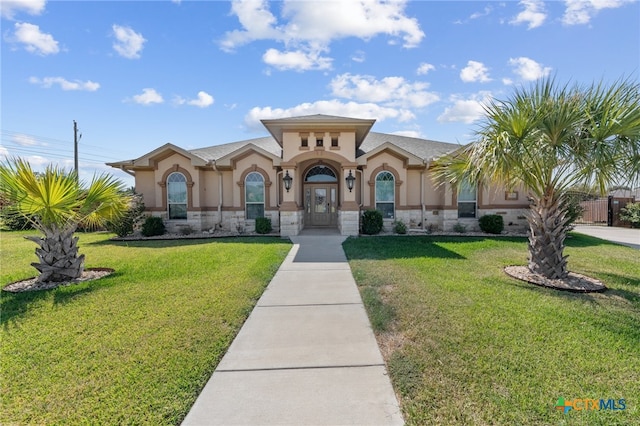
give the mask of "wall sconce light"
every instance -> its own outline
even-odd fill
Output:
[[[289,192],[290,191],[293,178],[290,176],[288,170],[287,170],[285,175],[283,178],[284,186],[287,192]]]
[[[352,174],[352,172],[350,169],[349,174],[345,179],[347,183],[347,186],[349,190],[351,193],[354,186],[354,183],[356,179]]]

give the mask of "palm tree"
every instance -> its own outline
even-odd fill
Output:
[[[506,101],[491,101],[485,108],[485,118],[477,132],[477,142],[469,145],[457,154],[443,158],[436,165],[436,176],[455,185],[465,179],[476,184],[492,182],[504,185],[509,188],[524,187],[529,191],[531,207],[527,217],[529,228],[529,271],[551,279],[567,278],[567,257],[563,253],[568,226],[567,209],[567,194],[571,188],[580,185],[594,186],[603,194],[609,185],[638,181],[640,174],[640,84],[621,79],[607,87],[602,83],[584,87],[575,85],[558,87],[552,78],[538,81],[530,89],[520,88]]]
[[[62,282],[80,277],[84,269],[84,255],[78,255],[77,239],[74,234],[78,226],[94,227],[103,224],[106,220],[115,219],[127,210],[129,198],[123,193],[124,185],[112,177],[105,174],[94,176],[86,190],[74,172],[69,173],[57,167],[48,166],[43,173],[35,173],[28,162],[18,158],[0,164],[0,195],[10,203],[5,207],[13,214],[25,217],[33,224],[34,228],[42,232],[45,236],[25,237],[41,246],[35,251],[40,263],[31,263],[40,273],[36,280],[40,282]]]

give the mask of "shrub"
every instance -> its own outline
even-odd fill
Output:
[[[135,229],[141,222],[144,216],[145,205],[142,200],[142,195],[136,194],[132,191],[131,192],[132,198],[127,211],[122,217],[114,221],[109,221],[106,225],[107,230],[115,233],[121,238],[133,233]]]
[[[25,230],[29,229],[33,229],[33,226],[29,220],[24,216],[11,211],[10,207],[6,206],[1,208],[0,209],[0,228],[2,228],[11,231]]]
[[[503,231],[504,227],[504,223],[502,215],[493,214],[491,215],[485,215],[479,218],[479,226],[482,231],[487,233],[494,234],[499,234]]]
[[[362,216],[362,231],[364,234],[371,235],[378,234],[382,230],[383,226],[383,218],[381,213],[377,210],[371,209],[364,212]]]
[[[146,218],[142,226],[141,232],[144,236],[148,237],[160,235],[163,235],[166,230],[162,218],[150,216]]]
[[[573,225],[577,220],[581,218],[585,210],[585,208],[579,202],[589,199],[587,195],[571,192],[565,196],[564,201],[562,206],[563,210],[564,208],[566,225],[569,229],[573,229]]]
[[[255,219],[255,231],[260,234],[267,234],[271,232],[272,230],[271,218],[261,217],[259,217]]]
[[[466,225],[465,225],[461,223],[456,223],[453,227],[454,232],[461,233],[465,233],[466,231]]]
[[[621,209],[620,220],[627,221],[631,223],[632,227],[636,228],[640,228],[640,202],[633,203],[628,203],[625,207]]]
[[[398,220],[396,220],[395,222],[394,220],[393,226],[394,232],[398,234],[406,234],[407,232],[407,226],[402,221]]]

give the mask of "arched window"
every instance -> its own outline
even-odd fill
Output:
[[[187,190],[186,177],[181,173],[175,172],[170,174],[167,180],[167,199],[169,219],[187,219]]]
[[[476,186],[472,185],[467,181],[463,180],[460,184],[458,190],[458,195],[457,199],[458,203],[458,218],[476,218],[477,194]]]
[[[305,177],[305,182],[337,182],[337,178],[335,172],[330,168],[326,166],[322,165],[318,165],[311,168],[307,173]]]
[[[376,176],[375,185],[375,195],[376,209],[382,213],[383,218],[390,219],[394,219],[395,201],[395,180],[393,174],[387,171],[382,171]]]
[[[245,203],[246,213],[245,215],[246,219],[255,219],[259,217],[264,217],[265,191],[264,178],[259,172],[250,172],[245,179]]]

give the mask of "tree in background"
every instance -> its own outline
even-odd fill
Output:
[[[478,140],[459,153],[441,159],[436,165],[437,176],[455,185],[464,180],[479,184],[486,182],[499,183],[511,188],[523,185],[530,193],[531,207],[527,217],[529,226],[529,271],[549,278],[565,278],[568,274],[564,245],[571,217],[569,194],[571,188],[582,185],[596,189],[603,195],[611,184],[637,183],[640,175],[640,97],[639,84],[628,80],[620,80],[608,86],[602,83],[585,87],[576,85],[558,86],[553,79],[544,79],[529,88],[517,89],[511,97],[503,101],[495,100],[485,107],[485,119],[477,133]]]
[[[74,172],[67,172],[60,168],[49,165],[43,173],[35,173],[28,162],[18,158],[0,163],[0,194],[8,203],[7,208],[9,213],[26,219],[44,236],[24,237],[41,246],[35,251],[40,263],[31,263],[40,273],[36,280],[40,282],[61,282],[81,277],[84,267],[84,255],[78,255],[77,239],[74,234],[79,225],[89,228],[103,225],[107,221],[116,219],[126,212],[130,201],[122,183],[107,174],[95,176],[86,188]]]

